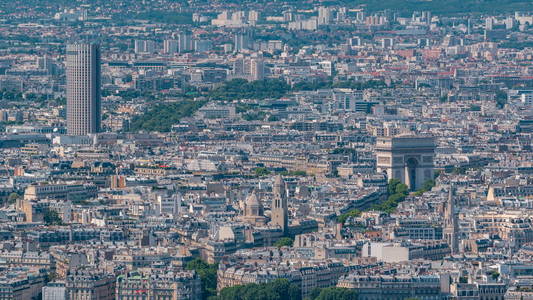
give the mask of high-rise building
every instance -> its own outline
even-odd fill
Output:
[[[275,179],[273,186],[273,198],[271,208],[271,221],[273,225],[281,226],[283,232],[287,234],[288,228],[288,211],[287,196],[286,185],[280,174]]]
[[[509,17],[505,20],[505,25],[507,30],[512,30],[515,24],[514,19],[515,18]]]
[[[357,46],[356,47],[362,46],[362,41],[360,37],[352,37],[354,38],[349,38],[348,41],[349,45],[353,47],[353,46]]]
[[[251,58],[246,58],[240,57],[234,61],[233,66],[233,76],[236,78],[244,78],[248,80],[259,80],[264,79],[264,62],[261,57]]]
[[[392,38],[382,38],[381,41],[381,45],[383,49],[388,49],[393,47],[394,43],[394,39]]]
[[[326,25],[331,23],[332,17],[332,13],[331,8],[327,7],[319,7],[318,10],[318,24],[321,25]]]
[[[338,9],[337,16],[337,21],[340,22],[345,22],[347,13],[347,11],[346,7],[341,7]]]
[[[250,10],[248,14],[248,20],[250,24],[255,24],[259,21],[260,17],[260,13],[259,12],[255,10]]]
[[[100,49],[98,44],[72,44],[67,46],[66,57],[67,93],[67,133],[70,135],[83,135],[99,132],[101,120],[101,95],[100,86],[101,80],[100,67]]]
[[[178,36],[178,43],[179,41],[178,48],[178,52],[182,53],[185,52],[192,51],[193,49],[193,42],[191,34],[188,32],[181,32]]]
[[[239,58],[235,60],[233,64],[233,75],[235,75],[237,77],[249,75],[248,74],[246,66],[246,60],[243,58]]]
[[[150,40],[135,40],[134,45],[134,50],[136,54],[149,53],[154,53],[155,51],[155,42]]]
[[[38,69],[43,70],[44,70],[49,74],[54,74],[55,72],[56,67],[52,59],[46,56],[45,56],[37,59],[37,65]]]
[[[235,34],[234,39],[234,51],[239,52],[243,50],[245,50],[250,49],[251,45],[251,36],[249,32],[247,31],[243,31],[245,32],[239,32]]]
[[[264,63],[262,59],[251,59],[250,64],[250,79],[253,80],[262,80],[264,77]]]
[[[212,50],[213,46],[213,44],[211,40],[195,40],[194,43],[194,50],[197,52],[207,52]]]
[[[487,17],[485,21],[485,30],[493,30],[494,24],[494,18],[492,17]]]
[[[163,44],[163,49],[164,53],[169,54],[173,54],[178,52],[178,41],[176,40],[165,40]]]

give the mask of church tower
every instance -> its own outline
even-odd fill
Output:
[[[273,196],[271,210],[271,221],[273,225],[276,225],[281,227],[285,235],[288,230],[288,211],[286,185],[280,174],[275,179],[273,186]]]
[[[459,250],[458,231],[458,225],[456,216],[455,211],[454,189],[453,184],[450,184],[448,198],[445,209],[445,224],[443,235],[450,247],[452,255],[454,254],[458,254]]]

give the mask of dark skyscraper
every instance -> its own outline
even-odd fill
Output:
[[[100,64],[100,47],[96,44],[72,44],[67,46],[66,59],[67,89],[67,131],[69,135],[84,135],[99,132],[100,128],[101,119]]]

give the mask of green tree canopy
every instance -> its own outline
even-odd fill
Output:
[[[202,287],[203,299],[206,299],[212,296],[216,295],[217,281],[217,276],[218,264],[209,264],[197,258],[187,263],[186,268],[188,270],[195,270],[198,274],[202,282]]]
[[[358,209],[353,209],[337,217],[337,222],[341,224],[344,224],[348,218],[353,217],[358,217],[361,215],[361,211]]]
[[[283,237],[274,243],[274,246],[280,248],[285,246],[292,247],[294,240],[292,238],[288,237]]]
[[[314,289],[311,293],[309,299],[312,300],[358,300],[358,295],[356,291],[352,289],[333,287],[328,287],[330,288]]]
[[[389,195],[386,201],[378,204],[374,204],[371,209],[382,211],[388,213],[393,213],[398,205],[398,203],[404,201],[409,192],[408,191],[408,186],[402,183],[397,179],[390,179],[388,186],[388,193]]]
[[[252,284],[233,286],[222,289],[217,297],[213,297],[209,300],[301,300],[301,292],[299,286],[293,283],[291,283],[286,279],[277,279],[271,282],[262,284]]]
[[[501,109],[502,108],[507,104],[507,94],[505,91],[499,90],[498,90],[496,94],[496,101],[497,107]]]
[[[47,226],[48,225],[63,225],[63,224],[62,220],[57,212],[53,210],[49,209],[50,210],[47,210],[43,218],[43,219]]]
[[[267,79],[248,82],[246,79],[234,79],[224,83],[223,85],[213,90],[209,94],[209,98],[216,100],[228,100],[251,99],[281,98],[290,90],[290,86],[283,80],[279,79]]]
[[[191,116],[207,102],[203,101],[183,100],[175,103],[164,103],[155,105],[155,106],[142,115],[133,118],[130,127],[132,131],[141,131],[139,130],[152,131],[167,132],[171,130],[172,125],[177,124],[181,118]]]
[[[407,195],[408,193],[408,186],[404,184],[401,184],[401,183],[397,185],[395,189],[395,193],[398,194],[402,194]]]
[[[8,204],[12,204],[16,202],[16,200],[21,196],[17,193],[14,192],[12,193],[8,196],[7,202],[8,200]]]
[[[402,181],[392,178],[394,179],[390,179],[388,185],[388,194],[390,195],[396,193],[396,186],[402,183],[400,182]]]
[[[270,174],[271,173],[267,168],[263,167],[259,167],[254,169],[254,172],[256,176],[266,176]]]

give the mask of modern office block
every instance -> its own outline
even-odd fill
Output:
[[[101,79],[100,68],[100,49],[98,45],[94,44],[72,44],[67,46],[66,59],[67,89],[67,131],[69,135],[83,135],[99,132],[101,120],[101,96],[100,85]]]

